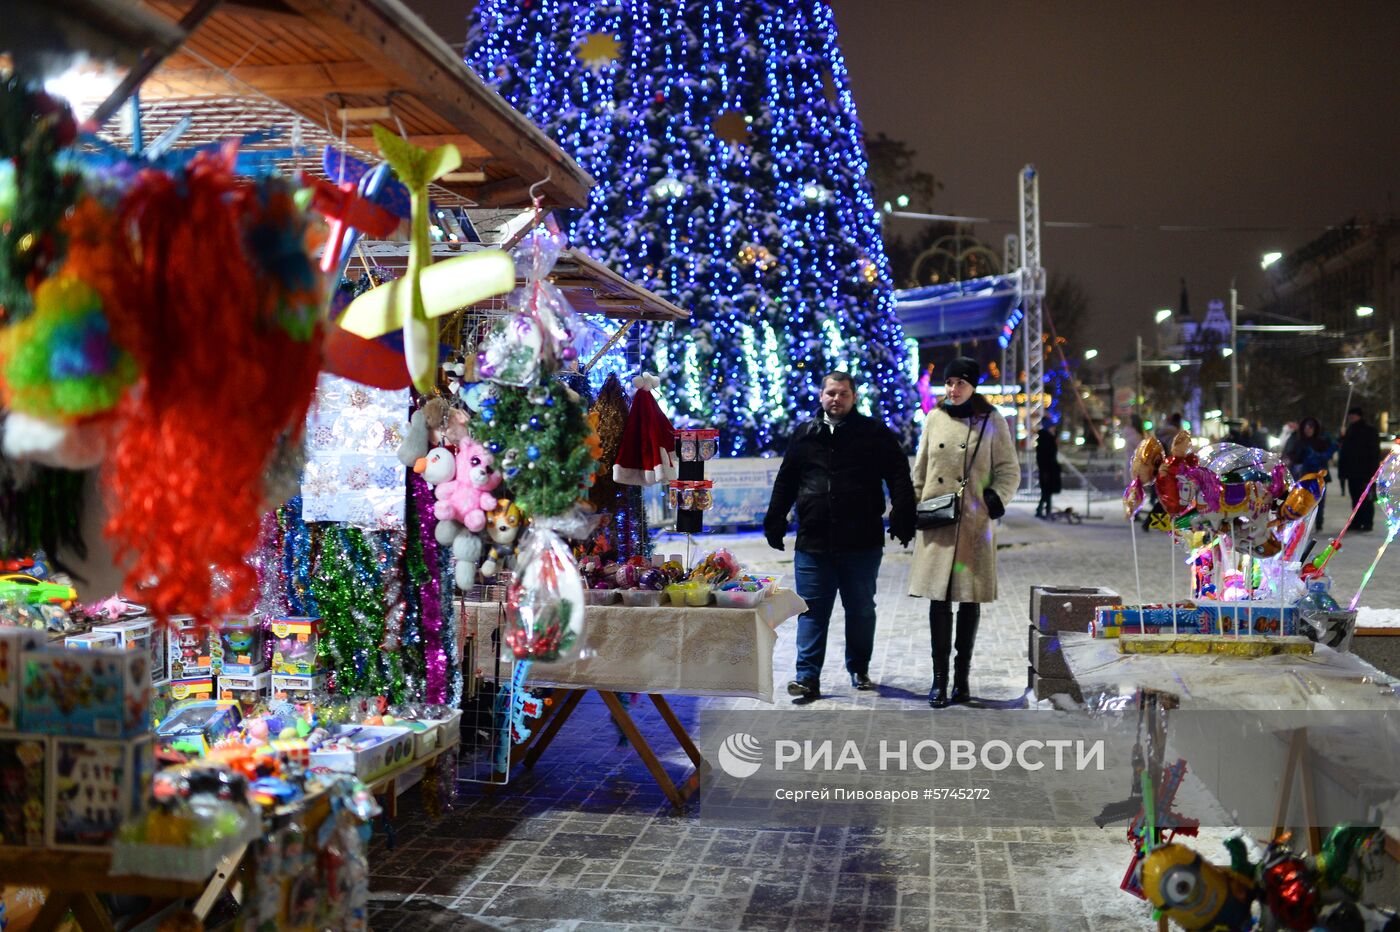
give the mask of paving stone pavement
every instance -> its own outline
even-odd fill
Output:
[[[621,742],[603,704],[591,693],[533,770],[517,772],[509,786],[489,792],[465,782],[460,803],[437,821],[428,818],[413,792],[402,798],[392,841],[377,825],[371,853],[372,925],[376,929],[662,930],[912,929],[1121,930],[1153,928],[1145,904],[1117,890],[1130,855],[1123,828],[827,827],[814,831],[712,827],[694,805],[674,812],[635,754]],[[973,693],[993,703],[1021,707],[1026,687],[1027,600],[1031,584],[1106,585],[1135,600],[1131,534],[1115,503],[1094,504],[1103,519],[1072,527],[1038,521],[1018,502],[999,533],[999,600],[984,608],[973,673]],[[857,693],[844,681],[840,609],[834,615],[823,686],[830,694],[810,709],[924,706],[931,676],[926,602],[906,596],[910,556],[895,545],[885,554],[877,597],[879,624],[871,673],[878,691]],[[783,690],[795,658],[795,622],[781,626],[774,657],[775,705],[740,699],[673,699],[673,708],[691,726],[702,709],[791,709]],[[1137,534],[1143,597],[1154,601],[1172,596],[1166,537]],[[704,546],[729,546],[745,564],[765,573],[792,573],[791,552],[772,552],[757,534],[704,538]],[[1333,562],[1336,592],[1351,594],[1374,549],[1352,545]],[[1400,574],[1378,574],[1365,604],[1388,607],[1400,604]],[[658,715],[646,703],[633,713],[658,750],[675,747]],[[1204,830],[1194,846],[1212,857],[1221,857],[1223,832]],[[687,763],[678,750],[661,756],[674,773]],[[1185,569],[1178,566],[1177,587],[1184,595]]]

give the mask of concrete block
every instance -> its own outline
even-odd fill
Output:
[[[1044,677],[1055,678],[1071,678],[1072,674],[1067,665],[1061,652],[1058,635],[1042,633],[1035,625],[1029,625],[1029,629],[1028,662],[1035,672]]]
[[[1030,623],[1046,634],[1057,634],[1064,631],[1086,632],[1097,608],[1113,605],[1122,604],[1121,595],[1111,590],[1100,587],[1077,587],[1039,585],[1030,587]]]
[[[1034,679],[1033,688],[1037,700],[1047,699],[1056,694],[1066,694],[1077,703],[1083,703],[1083,696],[1076,681],[1071,678],[1053,678],[1036,675]]]

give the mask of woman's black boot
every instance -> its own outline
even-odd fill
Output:
[[[936,600],[931,603],[930,612],[930,627],[934,673],[934,680],[928,696],[929,706],[939,709],[945,708],[950,704],[949,687],[949,663],[952,646],[954,620],[949,602]]]
[[[969,683],[970,663],[975,644],[980,615],[980,605],[976,603],[961,603],[958,608],[956,628],[956,657],[954,661],[953,684],[950,700],[952,704],[966,703],[972,698]]]

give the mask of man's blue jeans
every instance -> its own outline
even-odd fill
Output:
[[[846,667],[848,673],[868,674],[876,623],[875,600],[878,573],[883,553],[881,548],[864,550],[818,553],[795,550],[796,592],[807,602],[807,610],[798,618],[796,677],[799,681],[818,683],[825,656],[829,624],[836,597],[839,592],[845,615]]]

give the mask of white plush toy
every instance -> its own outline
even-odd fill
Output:
[[[435,528],[435,538],[440,545],[451,547],[455,560],[454,579],[458,588],[465,591],[474,584],[483,545],[480,537],[455,520],[439,520]],[[454,479],[456,472],[456,458],[450,449],[438,447],[431,450],[414,464],[414,470],[420,474],[429,485],[437,486]]]

